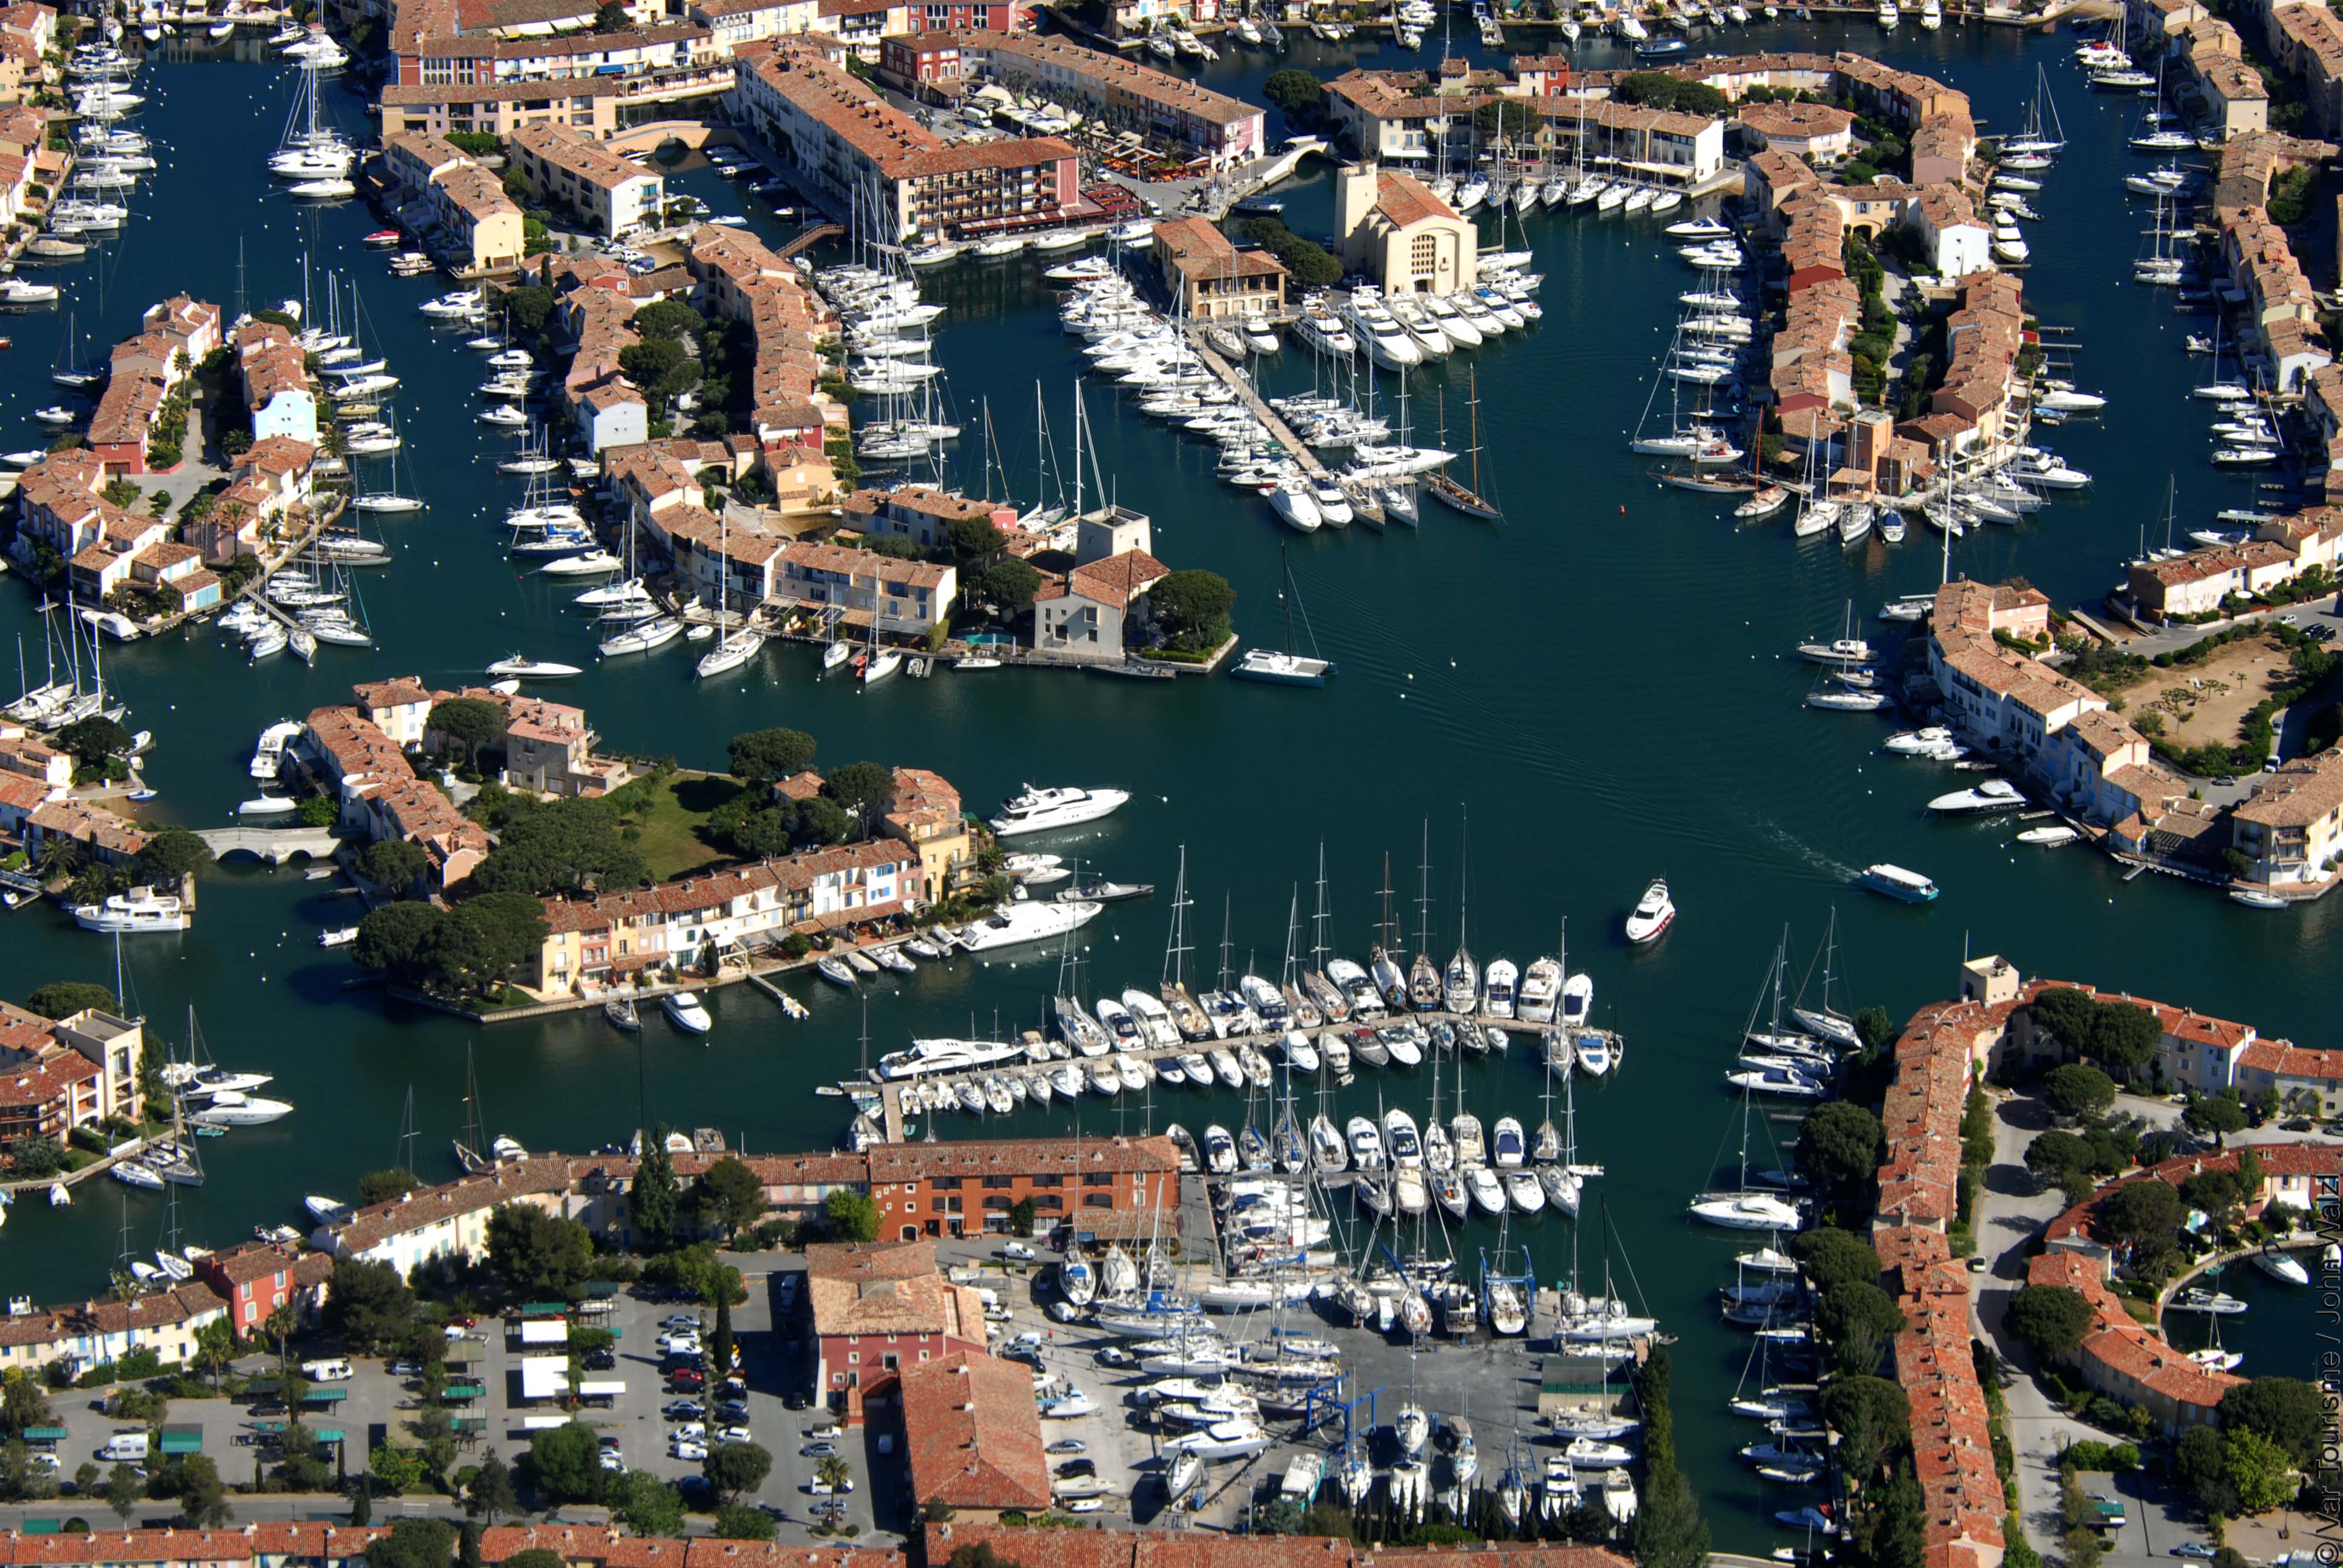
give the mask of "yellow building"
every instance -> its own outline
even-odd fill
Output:
[[[1383,169],[1371,162],[1346,166],[1338,178],[1338,230],[1344,266],[1377,284],[1386,295],[1456,293],[1471,289],[1476,282],[1477,236],[1474,227],[1413,176]]]

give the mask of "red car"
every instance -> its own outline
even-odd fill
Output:
[[[679,1388],[699,1389],[704,1386],[705,1381],[704,1374],[696,1370],[686,1368],[669,1373],[669,1382]]]

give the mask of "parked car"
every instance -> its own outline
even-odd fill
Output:
[[[669,1456],[677,1460],[699,1462],[704,1462],[708,1457],[708,1449],[703,1442],[694,1440],[679,1438],[670,1442]]]
[[[1055,1473],[1061,1479],[1081,1479],[1095,1478],[1097,1474],[1097,1464],[1088,1458],[1077,1458],[1058,1466]]]
[[[785,1408],[793,1412],[807,1410],[810,1403],[809,1398],[804,1392],[791,1391],[785,1396],[783,1401]]]
[[[1021,1241],[1012,1241],[1005,1243],[997,1250],[996,1256],[1005,1261],[1028,1261],[1035,1260],[1037,1255],[1033,1248]]]
[[[699,1319],[694,1315],[673,1314],[661,1321],[659,1326],[662,1330],[670,1332],[684,1331],[697,1332],[700,1326]]]
[[[1102,1365],[1120,1368],[1134,1365],[1135,1359],[1131,1353],[1119,1347],[1111,1345],[1101,1349],[1097,1352],[1096,1359]]]
[[[719,1443],[728,1444],[731,1443],[745,1444],[753,1442],[754,1439],[749,1428],[745,1425],[735,1424],[724,1427],[716,1433],[716,1441]]]
[[[1044,1452],[1051,1456],[1080,1455],[1087,1452],[1087,1445],[1082,1440],[1076,1438],[1064,1438],[1048,1444]]]
[[[842,1437],[842,1430],[837,1422],[826,1421],[805,1430],[804,1436],[812,1441],[835,1441]]]
[[[387,1371],[389,1375],[397,1377],[420,1376],[422,1370],[420,1363],[412,1360],[395,1360],[387,1363]]]
[[[705,1439],[706,1428],[702,1422],[696,1420],[687,1420],[675,1427],[671,1436],[677,1439]]]
[[[599,1452],[598,1462],[601,1470],[611,1473],[623,1473],[626,1467],[619,1451],[614,1448],[604,1448]]]
[[[672,1421],[699,1420],[705,1416],[705,1410],[699,1402],[687,1399],[679,1399],[662,1407],[662,1415]]]
[[[615,1352],[608,1349],[599,1349],[589,1352],[583,1359],[584,1369],[590,1371],[609,1371],[616,1369],[617,1362]]]
[[[835,1445],[827,1442],[818,1442],[803,1444],[799,1452],[800,1457],[819,1459],[836,1456],[837,1451]]]
[[[670,1370],[668,1374],[669,1382],[679,1387],[696,1391],[704,1386],[705,1375],[695,1368],[684,1367]]]

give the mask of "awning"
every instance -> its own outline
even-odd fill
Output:
[[[485,1396],[484,1385],[473,1382],[450,1382],[444,1390],[443,1397],[457,1400],[477,1400]]]
[[[303,1395],[304,1404],[337,1404],[347,1399],[348,1390],[341,1388],[313,1388]]]
[[[520,1315],[526,1319],[563,1316],[569,1309],[568,1303],[562,1302],[526,1303],[519,1310]]]
[[[340,1443],[346,1440],[346,1433],[342,1429],[321,1428],[313,1430],[312,1435],[319,1443]]]
[[[568,1392],[569,1383],[569,1370],[567,1357],[523,1357],[520,1363],[523,1399],[531,1401],[556,1398]]]
[[[567,1343],[568,1337],[568,1325],[566,1320],[558,1319],[525,1321],[519,1324],[519,1336],[522,1343],[529,1345]]]
[[[32,1442],[54,1442],[65,1441],[69,1433],[64,1426],[35,1426],[25,1429],[24,1436],[26,1441]]]

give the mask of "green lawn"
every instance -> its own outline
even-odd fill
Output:
[[[665,881],[730,858],[700,837],[699,829],[716,809],[735,797],[744,786],[726,776],[677,772],[649,788],[648,810],[626,817],[628,824],[640,829],[632,846],[644,857],[655,879]]]

